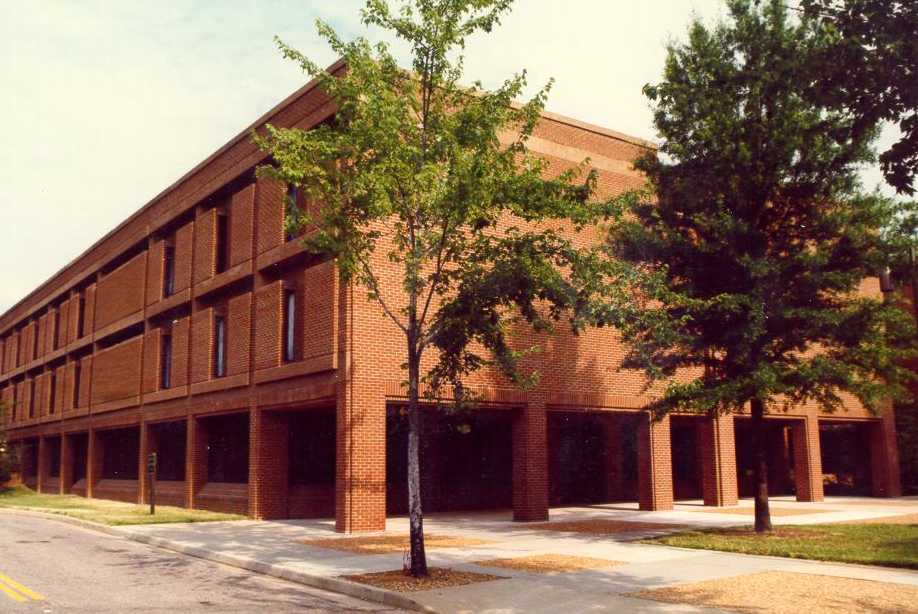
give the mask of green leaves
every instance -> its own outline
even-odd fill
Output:
[[[876,276],[887,264],[891,245],[883,231],[899,215],[893,202],[857,191],[856,166],[871,159],[872,131],[855,131],[853,118],[843,110],[814,102],[800,86],[819,79],[818,58],[834,45],[833,34],[809,19],[791,20],[782,1],[730,0],[730,20],[710,30],[699,22],[691,26],[687,42],[670,45],[663,81],[644,90],[654,103],[655,122],[663,140],[659,156],[647,156],[636,164],[648,176],[652,193],[628,195],[610,231],[609,255],[622,261],[618,282],[643,300],[629,300],[623,290],[608,311],[608,321],[620,327],[631,348],[628,365],[642,367],[652,381],[665,381],[668,387],[654,409],[658,413],[681,410],[716,413],[737,410],[753,398],[775,405],[813,400],[830,410],[839,406],[841,390],[851,393],[872,409],[884,398],[903,396],[910,373],[899,365],[910,355],[914,332],[908,317],[878,296],[859,296],[861,281]]]
[[[459,84],[463,76],[461,52],[470,34],[490,31],[509,10],[511,0],[415,0],[392,6],[384,0],[369,0],[361,13],[364,23],[385,28],[408,43],[412,51],[412,72],[400,68],[385,45],[372,45],[362,38],[346,43],[326,24],[318,23],[318,32],[343,59],[343,68],[335,75],[328,74],[303,55],[279,41],[280,51],[316,79],[337,108],[334,120],[310,130],[269,128],[254,138],[275,162],[258,172],[296,187],[314,207],[288,210],[290,227],[309,229],[304,242],[307,249],[335,257],[344,279],[359,283],[406,335],[409,376],[425,350],[435,345],[439,360],[427,378],[435,390],[444,385],[460,390],[463,376],[492,363],[523,385],[533,377],[518,374],[519,359],[528,349],[513,347],[506,331],[518,320],[543,331],[564,317],[575,327],[584,321],[593,297],[603,291],[601,257],[596,251],[578,249],[550,226],[581,228],[609,215],[610,204],[594,202],[595,177],[583,164],[552,179],[545,179],[546,162],[528,152],[526,144],[540,118],[551,83],[522,105],[516,102],[526,86],[526,72],[513,75],[494,91]],[[382,266],[398,272],[401,293],[383,292]]]

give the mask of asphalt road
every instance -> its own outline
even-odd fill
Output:
[[[97,613],[216,613],[395,612],[386,607],[174,553],[54,521],[20,514],[0,513],[0,612]]]

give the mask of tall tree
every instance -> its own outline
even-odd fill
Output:
[[[879,298],[858,293],[863,279],[877,275],[886,262],[881,231],[895,210],[888,201],[858,193],[856,166],[871,159],[870,132],[858,135],[850,129],[852,118],[844,112],[820,107],[802,94],[799,84],[811,82],[813,59],[833,38],[817,21],[791,19],[782,0],[728,0],[729,18],[710,29],[698,20],[690,25],[687,42],[670,44],[662,82],[645,88],[662,142],[658,155],[644,157],[636,165],[649,179],[650,192],[624,198],[623,216],[610,230],[609,245],[620,266],[619,279],[643,299],[616,305],[623,319],[608,318],[620,326],[630,347],[629,363],[643,367],[651,382],[665,382],[653,409],[659,416],[675,410],[713,414],[749,410],[755,439],[755,529],[770,531],[764,413],[811,400],[830,411],[841,405],[843,391],[875,410],[888,398],[905,394],[903,382],[909,375],[900,362],[906,353],[897,342],[909,333],[909,319]]]
[[[256,140],[275,162],[260,173],[295,186],[313,202],[320,203],[314,211],[288,206],[288,226],[307,230],[304,241],[307,250],[335,257],[344,280],[358,284],[404,337],[408,421],[408,482],[411,574],[426,575],[419,469],[420,414],[425,379],[433,399],[445,388],[457,403],[470,399],[462,379],[483,366],[495,365],[523,384],[529,375],[516,369],[521,350],[507,337],[511,323],[521,318],[536,328],[547,328],[588,292],[596,267],[595,253],[576,249],[564,235],[544,226],[553,220],[577,227],[594,221],[601,208],[590,201],[596,178],[581,167],[546,180],[544,162],[527,151],[526,143],[540,117],[549,87],[544,87],[527,104],[514,104],[526,85],[525,72],[511,77],[494,91],[484,91],[478,82],[464,88],[461,51],[470,35],[489,32],[509,9],[512,0],[412,0],[393,11],[385,0],[367,0],[362,23],[383,28],[408,43],[412,54],[411,71],[401,69],[385,44],[370,45],[363,37],[346,43],[328,25],[318,22],[318,30],[346,66],[340,74],[332,75],[294,49],[279,41],[283,55],[299,63],[337,105],[336,121],[307,130],[270,127]],[[400,292],[385,291],[382,267],[398,270]],[[422,373],[422,358],[434,354],[434,368]]]
[[[890,122],[898,126],[901,136],[889,149],[881,154],[880,161],[887,182],[901,193],[914,194],[916,173],[918,168],[918,52],[918,4],[912,0],[801,0],[801,7],[807,18],[816,21],[833,33],[833,40],[817,58],[820,73],[808,89],[817,102],[848,112],[855,120],[850,127],[856,132],[872,131],[879,122]]]

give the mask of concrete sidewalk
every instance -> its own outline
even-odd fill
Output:
[[[431,609],[440,612],[553,612],[563,611],[698,612],[715,610],[630,598],[626,594],[647,589],[767,571],[784,571],[870,580],[918,587],[918,572],[873,567],[681,549],[632,543],[634,538],[661,530],[602,535],[536,530],[530,525],[511,522],[510,513],[474,513],[434,516],[424,521],[428,535],[462,537],[486,542],[465,547],[428,549],[428,565],[502,576],[503,579],[451,588],[397,594],[341,580],[339,576],[401,569],[403,553],[362,554],[300,544],[304,540],[347,538],[334,532],[333,520],[311,520],[266,522],[250,521],[128,527],[115,530],[130,538],[299,581],[404,608]],[[743,501],[734,513],[708,512],[700,504],[684,503],[671,512],[641,512],[628,503],[551,510],[551,522],[592,521],[652,522],[664,525],[709,527],[751,524],[750,501]],[[784,515],[774,515],[775,524],[806,524],[856,520],[918,513],[918,499],[877,499],[831,498],[819,503],[801,503],[779,497],[772,500],[773,510]],[[567,555],[619,561],[623,564],[606,569],[544,574],[481,566],[481,561],[541,554]],[[386,534],[407,534],[407,518],[389,519]]]

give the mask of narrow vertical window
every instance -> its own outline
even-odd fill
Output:
[[[166,334],[161,337],[160,368],[160,389],[167,389],[171,387],[172,344],[171,335]]]
[[[229,229],[228,222],[228,217],[224,211],[217,214],[216,251],[216,272],[220,273],[226,270],[228,266],[228,252],[229,251],[228,240]]]
[[[55,414],[56,390],[56,374],[52,372],[50,376],[50,389],[49,410],[49,414]]]
[[[175,275],[175,250],[173,246],[167,245],[164,249],[163,287],[163,297],[169,297],[174,293]]]
[[[36,399],[35,381],[34,379],[29,382],[30,389],[29,408],[28,414],[30,419],[34,418]]]
[[[223,377],[226,373],[226,324],[224,316],[217,316],[215,320],[214,345],[214,377]]]
[[[54,322],[54,328],[52,338],[52,349],[57,349],[60,345],[60,317],[60,307],[55,311]]]
[[[292,362],[297,359],[296,352],[296,338],[295,334],[296,312],[296,294],[294,290],[290,289],[285,291],[284,299],[283,322],[283,343],[284,351],[283,355],[286,362]]]
[[[31,340],[33,344],[32,353],[30,359],[35,360],[39,355],[39,335],[38,333],[39,327],[37,323],[32,327],[32,336]]]
[[[294,213],[298,207],[299,192],[296,186],[292,184],[288,186],[287,194],[289,213]],[[285,237],[285,241],[289,242],[295,239],[297,237],[295,226],[292,226],[289,222],[292,216],[288,215],[284,219]]]
[[[78,361],[75,365],[74,374],[73,393],[72,404],[73,408],[79,407],[80,391],[82,370],[81,365]]]
[[[78,329],[77,334],[77,339],[82,338],[84,335],[85,304],[85,298],[81,292],[78,303],[78,314],[77,325]]]

